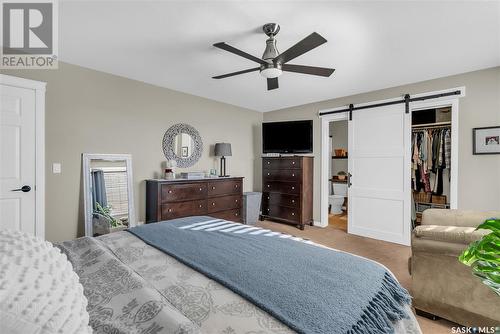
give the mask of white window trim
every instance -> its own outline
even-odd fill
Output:
[[[40,238],[45,239],[45,102],[46,82],[37,81],[1,74],[0,75],[0,84],[21,88],[30,89],[35,90],[35,155],[35,184],[34,188],[35,192],[35,235]]]

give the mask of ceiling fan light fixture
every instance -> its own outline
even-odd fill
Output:
[[[268,67],[261,69],[260,74],[266,78],[270,79],[279,77],[282,73],[282,69],[278,67],[276,67],[270,66],[272,67]]]

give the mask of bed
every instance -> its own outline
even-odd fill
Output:
[[[270,312],[242,297],[240,293],[199,272],[181,258],[169,254],[127,230],[95,238],[85,237],[61,243],[57,245],[68,258],[79,277],[88,301],[87,309],[90,315],[90,324],[95,333],[170,333],[177,334],[186,333],[257,334],[276,333],[281,334],[297,332]],[[203,222],[211,223],[213,233],[220,232],[226,226],[232,227],[232,235],[237,231],[248,231],[248,226],[220,220],[214,224],[212,217],[190,217],[186,219],[177,219],[174,223],[170,222],[151,224],[165,227],[176,226],[203,226]],[[409,305],[402,305],[408,316],[392,321],[389,332],[400,333],[422,333]],[[309,247],[326,248],[308,241],[276,233],[275,239],[293,239],[298,243],[307,243]],[[251,227],[253,236],[271,234],[268,230]],[[339,252],[329,248],[328,252]],[[338,333],[334,328],[330,333]],[[362,261],[373,262],[367,258]]]

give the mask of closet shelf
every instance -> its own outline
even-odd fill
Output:
[[[345,180],[341,180],[332,178],[328,180],[333,183],[347,183],[347,182],[346,178]]]

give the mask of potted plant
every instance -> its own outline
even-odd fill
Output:
[[[111,215],[111,206],[102,207],[97,201],[96,205],[96,209],[93,214],[94,233],[99,234],[106,234],[114,232],[123,230],[127,228],[121,221]]]
[[[459,257],[459,261],[468,266],[471,266],[473,274],[481,279],[483,283],[492,289],[500,296],[500,219],[494,219],[492,218],[479,225],[476,229],[484,229],[492,231],[483,237],[483,238],[470,244]]]

